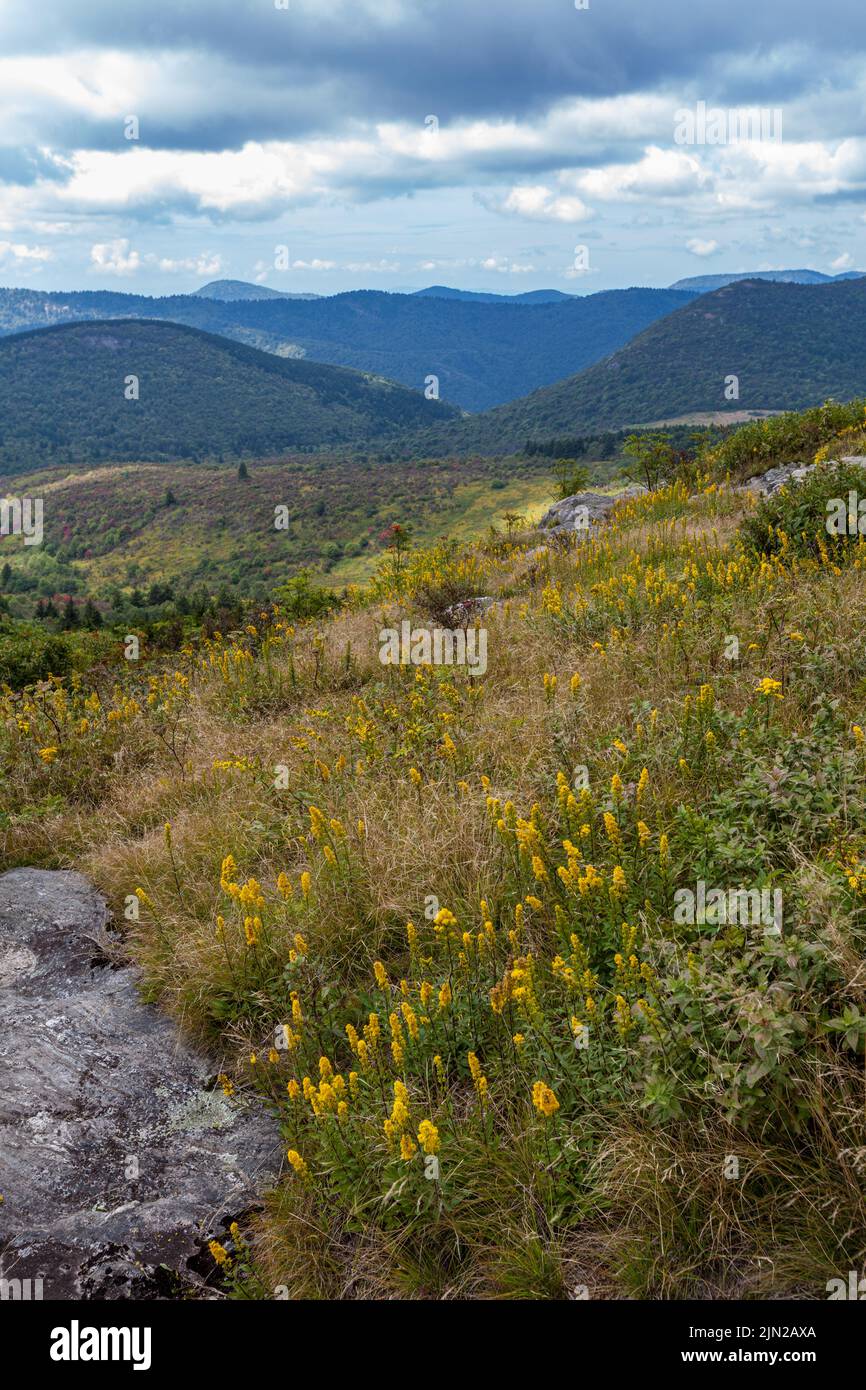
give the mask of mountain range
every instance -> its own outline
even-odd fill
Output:
[[[414,292],[415,297],[423,297],[458,300],[472,302],[526,304],[556,303],[580,298],[555,289],[542,289],[524,292],[512,295],[504,295],[491,292],[470,291],[437,285],[428,287]]]
[[[854,270],[832,275],[809,269],[786,269],[707,274],[679,279],[667,288],[702,293],[714,290],[739,280],[760,279],[789,283],[822,284],[839,280],[860,278],[864,272]],[[474,291],[438,285],[410,292],[416,296],[490,303],[519,303],[528,304],[553,303],[581,297],[555,289],[539,289],[511,295],[485,291]],[[234,280],[222,280],[212,282],[193,293],[197,295],[229,302],[244,299],[284,298],[314,299],[323,297],[315,294],[291,294],[253,283]]]
[[[258,457],[293,450],[364,448],[395,457],[503,456],[555,439],[592,435],[703,414],[724,415],[802,408],[829,397],[848,398],[866,393],[866,277],[805,284],[758,279],[738,280],[701,296],[673,292],[625,291],[528,308],[376,294],[339,296],[309,303],[192,301],[206,312],[226,308],[260,314],[315,313],[336,333],[350,315],[356,352],[390,321],[397,347],[412,351],[411,334],[421,324],[441,331],[443,307],[466,326],[451,345],[454,353],[496,354],[483,337],[499,324],[505,373],[518,345],[507,346],[507,333],[530,317],[550,327],[578,309],[586,326],[594,314],[638,305],[637,295],[672,294],[674,309],[583,370],[490,410],[473,415],[374,373],[271,353],[181,324],[144,318],[94,320],[0,337],[0,471],[11,473],[57,464],[104,461]],[[74,306],[82,313],[127,303],[131,296],[93,294]],[[56,297],[7,290],[30,310],[54,311]],[[130,375],[140,379],[139,399],[125,400],[123,384]],[[172,301],[141,299],[138,303],[156,313]]]
[[[817,271],[795,270],[742,275],[694,277],[668,289],[634,287],[578,296],[551,289],[506,296],[431,286],[412,294],[357,291],[331,296],[296,295],[241,281],[215,280],[189,295],[152,297],[112,291],[44,292],[26,289],[0,289],[0,336],[70,322],[139,318],[178,323],[239,342],[283,358],[302,359],[355,369],[423,391],[427,388],[465,411],[481,412],[521,400],[539,388],[554,386],[622,350],[635,336],[705,293],[746,278],[812,284],[825,288],[857,277],[854,271],[830,278]]]
[[[676,281],[670,288],[678,290],[690,290],[702,293],[722,288],[734,282],[750,279],[758,279],[776,282],[803,284],[829,284],[837,281],[861,278],[865,272],[859,271],[846,271],[833,276],[809,269],[786,270],[713,274],[690,277]]]
[[[430,296],[360,291],[309,300],[278,298],[218,300],[206,294],[154,298],[109,291],[42,292],[25,289],[0,289],[0,336],[61,323],[116,318],[161,319],[217,334],[284,357],[303,358],[375,374],[423,391],[429,377],[437,377],[439,397],[470,411],[484,410],[566,377],[615,351],[653,321],[690,301],[690,292],[634,288],[545,303],[464,301]]]

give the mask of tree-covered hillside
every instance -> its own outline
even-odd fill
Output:
[[[582,373],[480,416],[427,434],[422,443],[426,451],[504,453],[523,448],[525,441],[614,429],[702,412],[799,409],[832,397],[845,400],[866,390],[866,278],[817,286],[759,281],[741,281],[699,298],[649,327],[621,349]],[[735,376],[738,395],[726,397],[726,383]]]
[[[455,418],[456,409],[389,381],[317,363],[282,359],[208,334],[162,322],[115,321],[65,326],[0,340],[0,472],[12,474],[47,465],[111,460],[220,458],[366,441],[417,428],[423,421]]]

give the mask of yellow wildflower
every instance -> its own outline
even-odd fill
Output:
[[[297,1151],[290,1148],[287,1152],[287,1158],[289,1162],[294,1170],[302,1180],[308,1180],[310,1175],[308,1167],[305,1161]]]
[[[440,1143],[438,1128],[430,1121],[425,1119],[420,1122],[418,1133],[418,1142],[424,1154],[433,1155],[438,1152]]]
[[[532,1103],[539,1113],[549,1118],[560,1108],[558,1100],[552,1089],[545,1083],[539,1080],[534,1083],[532,1091]]]
[[[768,697],[775,698],[780,700],[784,698],[781,693],[782,684],[780,681],[767,677],[763,677],[758,683],[755,688],[756,692]]]

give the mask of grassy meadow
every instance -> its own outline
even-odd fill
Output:
[[[408,465],[336,456],[296,456],[287,460],[250,463],[247,478],[239,478],[237,464],[109,464],[83,471],[47,470],[14,478],[14,494],[44,498],[45,540],[41,547],[24,548],[17,537],[0,538],[0,566],[7,560],[15,573],[33,580],[33,587],[11,601],[20,616],[31,613],[37,593],[89,595],[99,602],[109,590],[166,581],[188,590],[202,583],[216,590],[224,585],[249,598],[269,599],[277,586],[302,567],[313,567],[333,588],[367,579],[382,557],[381,533],[393,523],[412,523],[418,544],[431,544],[443,533],[467,540],[514,511],[533,521],[555,498],[550,459],[420,461]],[[275,508],[285,507],[282,529],[275,527]]]
[[[243,625],[189,645],[169,661],[105,662],[89,675],[2,693],[3,862],[79,868],[105,892],[150,998],[214,1051],[214,1086],[261,1095],[282,1127],[284,1173],[260,1212],[213,1237],[214,1276],[240,1297],[549,1299],[826,1298],[827,1282],[866,1261],[866,975],[866,543],[824,534],[823,494],[850,481],[829,469],[801,506],[794,488],[765,504],[723,485],[723,476],[791,456],[791,421],[749,424],[738,454],[733,435],[690,485],[675,477],[617,505],[611,523],[590,543],[543,543],[533,531],[459,539],[489,509],[484,478],[452,489],[454,540],[390,553],[332,615],[295,622],[271,602],[252,610]],[[456,598],[485,594],[497,600],[483,618],[489,663],[483,676],[456,666],[382,665],[380,630],[437,621]],[[681,909],[700,888],[781,894],[782,920],[702,919]],[[860,444],[857,413],[800,424],[800,448]],[[525,511],[548,498],[498,490],[496,508]]]

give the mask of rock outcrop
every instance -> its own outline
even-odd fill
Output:
[[[280,1159],[276,1125],[260,1107],[227,1097],[217,1083],[213,1062],[181,1040],[171,1020],[141,1000],[136,970],[113,965],[106,905],[85,879],[76,873],[18,869],[0,876],[0,1270],[5,1296],[16,1296],[19,1281],[42,1279],[41,1294],[45,1299],[95,1299],[209,1296],[205,1280],[215,1269],[204,1243],[251,1207],[277,1173]]]
[[[798,483],[811,474],[819,465],[814,464],[804,465],[795,462],[776,466],[748,480],[739,490],[756,493],[762,496],[772,495],[788,483]],[[866,468],[866,455],[841,456],[838,460],[828,460],[827,465],[831,466],[836,463],[851,464]]]
[[[647,491],[642,485],[634,484],[615,495],[590,492],[578,493],[560,500],[551,506],[538,523],[538,529],[546,538],[572,536],[586,539],[597,533],[617,503],[623,499]],[[772,495],[788,483],[797,483],[811,474],[820,465],[792,462],[774,467],[738,486],[735,490],[765,496]],[[835,462],[858,465],[866,469],[866,456],[848,455],[826,462],[832,466]]]
[[[553,535],[572,535],[587,538],[607,519],[614,506],[625,498],[637,495],[647,490],[640,485],[632,485],[615,495],[599,493],[589,491],[571,495],[553,504],[543,515],[538,523],[538,529]]]

